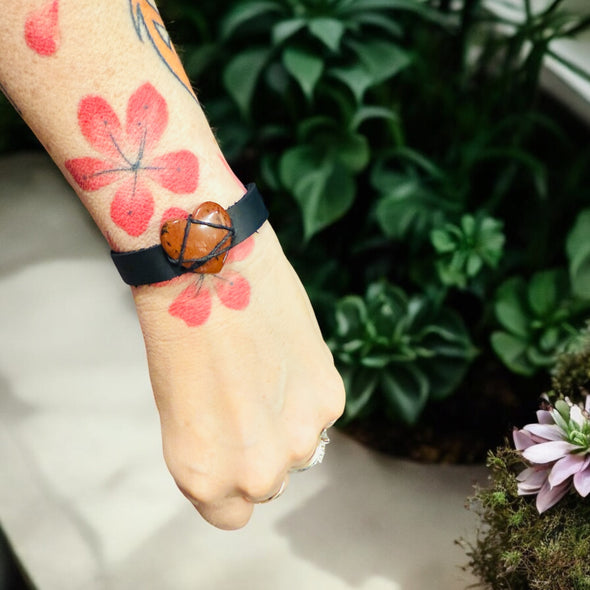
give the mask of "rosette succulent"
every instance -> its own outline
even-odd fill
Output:
[[[536,505],[540,514],[554,505],[573,487],[581,497],[587,497],[590,491],[590,395],[586,397],[585,407],[574,404],[567,398],[557,401],[554,407],[537,411],[538,423],[527,424],[523,429],[513,431],[513,437],[516,448],[531,465],[518,475],[518,491],[520,495],[537,494]]]

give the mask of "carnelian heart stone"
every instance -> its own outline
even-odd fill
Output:
[[[161,243],[165,252],[172,260],[179,261],[182,266],[189,269],[193,266],[195,261],[208,256],[216,248],[223,250],[221,254],[212,258],[203,264],[194,269],[194,272],[212,274],[220,272],[226,259],[233,235],[230,215],[217,203],[207,201],[197,207],[189,219],[175,219],[167,221],[161,228]],[[190,222],[191,218],[196,221],[222,226],[222,228],[208,226],[202,223]],[[184,252],[181,252],[187,229],[187,223],[189,225]]]

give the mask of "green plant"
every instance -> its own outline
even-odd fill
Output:
[[[496,269],[502,256],[505,237],[502,231],[502,223],[490,217],[482,217],[478,219],[471,215],[466,214],[461,217],[460,225],[447,224],[441,228],[433,230],[430,235],[432,243],[438,255],[436,265],[439,278],[444,285],[465,288],[480,272],[485,265]]]
[[[370,284],[364,297],[350,295],[337,302],[335,312],[336,328],[329,343],[342,374],[349,395],[345,416],[345,422],[382,408],[387,410],[393,419],[415,423],[428,400],[441,399],[448,395],[460,382],[475,352],[466,328],[459,316],[450,310],[437,307],[432,301],[420,296],[409,297],[400,289],[385,282]]]
[[[569,273],[573,294],[584,299],[590,299],[590,241],[587,236],[590,236],[590,209],[585,209],[579,213],[575,223],[568,235],[566,243],[566,247],[569,263]]]
[[[344,129],[331,118],[325,117],[317,117],[304,120],[297,128],[299,140],[297,145],[287,150],[280,159],[279,173],[282,183],[291,193],[300,206],[304,230],[304,238],[308,239],[319,230],[337,220],[351,207],[357,192],[355,176],[367,166],[370,152],[367,139],[353,129]]]
[[[532,375],[541,368],[548,368],[554,365],[557,353],[564,350],[568,343],[577,336],[578,330],[583,324],[583,320],[590,306],[588,301],[578,301],[571,295],[568,278],[565,270],[549,270],[534,274],[528,283],[521,277],[514,277],[504,282],[497,290],[494,303],[495,316],[503,328],[491,334],[491,343],[496,353],[509,368],[519,374]]]
[[[221,22],[221,40],[223,45],[232,47],[231,56],[223,68],[222,78],[225,89],[239,110],[245,137],[266,152],[279,150],[277,157],[267,156],[263,174],[268,184],[285,190],[292,195],[299,206],[306,240],[343,217],[351,209],[359,191],[357,179],[370,162],[372,148],[362,129],[368,121],[381,120],[390,137],[396,134],[397,120],[394,105],[381,102],[377,105],[369,91],[376,93],[411,64],[411,55],[399,42],[403,30],[394,14],[401,10],[430,14],[424,2],[412,0],[335,0],[329,1],[251,0],[237,4]]]

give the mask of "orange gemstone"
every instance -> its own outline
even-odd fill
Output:
[[[183,241],[189,224],[188,233],[181,263],[186,268],[191,268],[195,261],[210,255],[214,249],[225,250],[220,255],[216,256],[194,269],[195,272],[213,274],[220,272],[223,267],[231,243],[232,235],[231,229],[232,225],[231,219],[227,212],[219,205],[213,202],[204,202],[196,208],[191,218],[203,223],[192,222],[187,219],[176,219],[167,221],[161,228],[161,243],[164,250],[171,259],[178,261],[181,256]],[[212,227],[204,223],[217,225],[222,227]]]

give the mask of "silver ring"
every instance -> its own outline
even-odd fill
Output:
[[[324,429],[320,435],[318,444],[315,449],[313,454],[309,460],[304,464],[300,466],[292,468],[289,472],[302,472],[307,470],[321,463],[325,455],[326,446],[330,441],[329,437],[327,433],[327,429]]]
[[[283,481],[279,489],[279,490],[269,497],[265,499],[258,501],[252,503],[258,504],[262,504],[267,503],[276,499],[282,495],[286,488],[286,480],[283,480]]]

